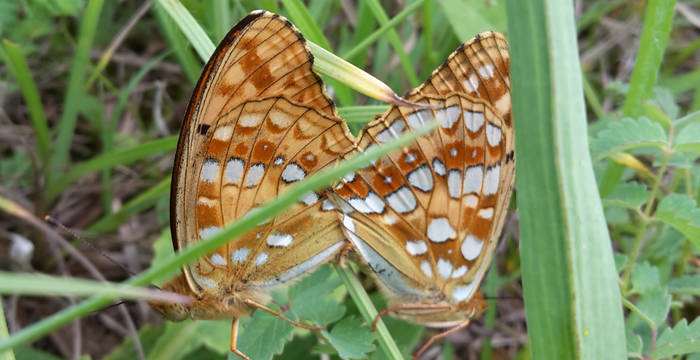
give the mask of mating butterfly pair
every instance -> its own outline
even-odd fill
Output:
[[[321,79],[311,70],[313,60],[299,31],[283,17],[259,10],[246,16],[229,32],[207,64],[190,101],[177,148],[171,199],[171,225],[176,250],[197,242],[261,204],[271,200],[309,175],[438,118],[440,128],[409,146],[345,177],[329,189],[307,194],[286,211],[184,268],[182,273],[162,288],[191,296],[196,300],[190,305],[154,304],[155,308],[172,320],[230,318],[239,319],[269,301],[269,291],[313,270],[318,265],[335,259],[346,249],[353,248],[372,269],[395,315],[428,326],[461,328],[487,307],[476,289],[488,267],[501,230],[514,177],[513,136],[510,105],[508,44],[499,33],[483,33],[457,50],[425,83],[408,94],[407,101],[433,105],[427,110],[394,106],[370,123],[355,139],[325,93]],[[235,326],[231,350],[244,357],[235,347]]]

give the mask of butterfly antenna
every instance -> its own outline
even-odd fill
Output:
[[[69,234],[74,238],[79,240],[85,245],[100,253],[104,257],[117,266],[123,270],[131,276],[134,276],[135,274],[120,263],[105,253],[100,248],[96,246],[92,243],[87,241],[77,234],[76,232],[64,225],[56,219],[48,215],[44,219],[47,223]]]

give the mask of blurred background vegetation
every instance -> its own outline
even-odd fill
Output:
[[[0,268],[5,271],[37,272],[70,277],[124,281],[130,273],[104,258],[103,252],[134,274],[141,272],[172,251],[169,230],[169,189],[174,147],[183,114],[203,63],[160,2],[123,0],[0,0],[0,181]],[[700,339],[699,305],[700,287],[700,115],[700,1],[574,0],[592,157],[615,257],[626,318],[627,350],[631,358],[699,357],[691,339]],[[505,0],[335,1],[273,1],[185,0],[181,1],[215,44],[247,12],[261,7],[288,17],[313,41],[371,73],[401,94],[418,85],[461,43],[486,29],[508,33]],[[222,357],[228,346],[229,322],[166,324],[144,303],[131,302],[91,314],[32,343],[15,348],[16,358],[194,358]],[[480,289],[493,300],[486,315],[429,350],[428,358],[483,359],[527,358],[528,337],[520,278],[518,214],[513,206],[490,274]],[[4,295],[2,304],[10,334],[78,301],[65,298]],[[282,359],[308,358],[310,353],[332,356],[383,358],[381,351],[344,348],[304,331],[294,330],[295,337],[284,348]],[[310,280],[299,284],[281,299],[291,299],[309,290],[309,282],[324,279],[328,290],[336,306],[332,317],[349,330],[360,324],[358,312],[329,268],[324,268]],[[352,128],[356,130],[383,106],[332,80],[326,83]],[[423,338],[424,329],[389,318],[386,325],[406,356]],[[47,213],[80,232],[93,246],[87,246],[41,223]],[[398,19],[394,27],[369,43],[363,41],[393,17]],[[262,333],[244,330],[241,341],[261,344]],[[292,336],[291,328],[278,336],[282,345]],[[251,320],[263,324],[270,320],[258,315]],[[373,291],[372,297],[382,309],[382,299]],[[370,332],[355,335],[370,342]]]

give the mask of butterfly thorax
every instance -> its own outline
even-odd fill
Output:
[[[184,275],[180,274],[162,286],[161,290],[189,296],[192,298],[192,302],[188,304],[168,303],[150,303],[151,306],[169,320],[174,321],[182,321],[188,318],[195,319],[207,320],[227,318],[238,318],[242,316],[250,315],[254,309],[244,303],[242,299],[253,299],[261,302],[265,301],[262,297],[254,292],[243,289],[225,288],[219,288],[214,291],[211,289],[204,290],[197,292],[192,290],[191,286],[188,284]]]

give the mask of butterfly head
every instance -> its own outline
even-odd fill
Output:
[[[203,319],[205,320],[227,318],[237,318],[251,313],[253,309],[243,303],[242,299],[246,297],[245,293],[241,293],[233,291],[220,291],[204,296],[193,291],[183,274],[180,274],[163,285],[161,290],[188,296],[192,298],[192,302],[186,304],[180,303],[173,303],[151,302],[148,304],[170,321],[182,321],[189,318],[194,319]]]

